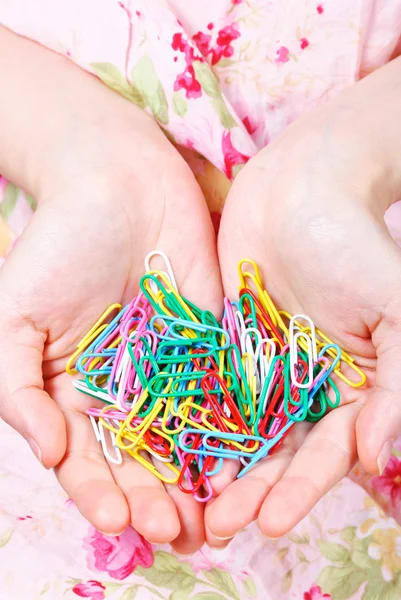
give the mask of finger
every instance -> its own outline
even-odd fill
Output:
[[[0,349],[0,416],[24,437],[37,457],[46,468],[51,468],[58,464],[64,455],[66,448],[66,433],[64,417],[56,404],[43,388],[42,367],[43,350],[45,340],[43,335],[36,331],[33,325],[11,311],[7,311],[3,308],[0,317],[0,335],[2,342]]]
[[[179,534],[175,537],[172,543],[173,549],[182,554],[192,554],[201,548],[205,542],[204,519],[204,504],[196,500],[192,494],[187,494],[179,489],[177,485],[165,484],[166,493],[168,494],[176,509],[178,515],[180,526]],[[171,473],[165,464],[159,461],[154,461],[161,473],[167,476]]]
[[[180,292],[184,296],[205,310],[211,310],[217,317],[221,316],[222,308],[222,287],[217,255],[217,247],[216,236],[207,205],[200,188],[186,164],[174,178],[166,176],[163,181],[163,192],[166,197],[166,212],[164,219],[163,228],[157,242],[157,247],[163,250],[170,259]],[[182,197],[189,198],[183,210]],[[180,224],[185,222],[185,228]]]
[[[275,538],[282,536],[290,530],[302,519],[306,516],[317,502],[343,477],[352,469],[357,457],[356,452],[355,423],[361,407],[356,404],[349,404],[341,407],[331,412],[315,425],[296,454],[282,477],[273,488],[262,505],[259,516],[259,525],[262,532],[268,537]]]
[[[401,433],[401,404],[400,400],[401,386],[401,372],[399,367],[401,358],[401,332],[397,331],[398,326],[394,326],[389,338],[385,340],[386,348],[378,348],[378,355],[375,384],[369,394],[367,403],[362,410],[356,424],[358,451],[358,455],[365,470],[371,474],[383,472],[391,455],[393,443]]]
[[[305,438],[306,433],[310,428],[309,424],[303,423],[294,428],[277,451],[272,455],[261,461],[243,477],[235,481],[225,489],[219,497],[208,507],[206,522],[211,533],[220,540],[225,540],[233,537],[237,532],[245,527],[257,518],[261,507],[267,495],[284,473],[291,461],[297,449]]]
[[[219,496],[237,477],[241,466],[238,460],[225,460],[220,471],[217,474],[210,477],[210,482],[212,486],[214,496]]]
[[[174,550],[182,554],[192,554],[199,550],[203,545],[205,541],[204,518],[204,504],[197,501],[192,495],[183,493],[177,486],[166,485],[168,493],[175,505],[179,517],[181,528],[179,535],[173,541],[172,546]]]
[[[170,543],[180,534],[180,521],[174,503],[167,493],[163,484],[159,479],[133,458],[123,452],[123,463],[119,465],[111,465],[111,471],[115,481],[124,494],[130,507],[131,523],[134,528],[150,542],[155,543]],[[143,457],[150,461],[147,455]]]
[[[208,525],[210,511],[216,499],[212,498],[207,504],[205,508],[205,532],[206,542],[208,546],[212,548],[221,550],[227,547],[233,538],[234,537],[230,535],[225,537],[217,537],[211,530]]]
[[[67,429],[67,451],[61,463],[56,467],[55,472],[59,482],[69,496],[74,502],[81,513],[96,528],[107,535],[117,535],[122,533],[128,526],[130,522],[130,513],[128,505],[123,493],[116,484],[106,462],[100,445],[96,440],[90,420],[84,413],[86,406],[86,399],[73,388],[68,375],[61,375],[46,382],[46,387],[63,408]],[[74,409],[67,408],[67,404],[72,397],[71,404],[78,403],[82,404],[82,413]]]
[[[357,433],[358,455],[365,470],[371,474],[383,472],[391,455],[393,442],[401,433],[401,371],[399,367],[401,358],[401,323],[400,319],[401,307],[398,296],[394,300],[387,304],[379,322],[372,327],[372,340],[377,355],[376,374],[374,384],[368,395],[366,405],[361,412],[356,425]],[[398,288],[401,282],[397,282],[397,273],[401,273],[401,265],[398,247],[397,256],[391,263],[392,269],[391,278]]]

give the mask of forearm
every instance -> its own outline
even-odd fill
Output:
[[[365,180],[372,178],[372,194],[385,206],[401,198],[401,57],[394,60],[343,92],[331,103],[322,108],[322,112],[329,109],[331,119],[330,132],[334,138],[343,141],[338,147],[343,149],[343,158],[348,161],[348,169],[352,170],[365,169]]]
[[[118,132],[120,146],[126,140],[128,153],[132,156],[132,132],[136,132],[137,141],[143,133],[149,141],[160,134],[156,126],[143,112],[67,59],[39,45],[14,34],[0,25],[0,173],[36,196],[40,195],[45,179],[52,177],[66,178],[85,166],[108,164],[113,160],[113,132]],[[118,156],[124,155],[123,148],[119,148]]]

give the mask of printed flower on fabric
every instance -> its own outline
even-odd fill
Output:
[[[85,598],[92,600],[104,600],[105,596],[105,592],[106,588],[99,582],[94,580],[90,580],[90,581],[83,583],[77,585],[72,589],[73,593],[80,597]]]
[[[372,479],[373,488],[380,493],[390,498],[392,506],[395,507],[400,504],[401,500],[401,462],[396,456],[391,456],[386,468],[383,474]]]
[[[222,143],[222,147],[224,159],[225,167],[225,173],[229,179],[233,179],[239,167],[243,165],[248,161],[250,157],[239,152],[234,146],[232,142],[231,135],[231,131],[223,135]]]
[[[233,23],[219,30],[218,35],[216,42],[216,46],[211,50],[212,56],[212,65],[216,65],[222,58],[229,58],[233,56],[234,52],[234,48],[232,45],[233,41],[240,37],[240,34],[237,23]]]
[[[369,546],[368,551],[369,556],[375,560],[381,560],[383,575],[386,580],[390,580],[400,573],[401,567],[401,534],[399,530],[394,528],[392,529],[378,529],[374,531],[371,536],[373,541]]]
[[[228,550],[228,555],[225,556],[224,560],[218,560],[218,554],[206,546],[190,557],[189,561],[195,572],[197,574],[202,572],[215,570],[223,572],[228,572],[239,580],[245,580],[250,574],[250,572],[244,568],[242,560],[237,551],[232,551]]]
[[[188,99],[201,97],[202,93],[202,89],[200,84],[195,75],[193,64],[194,60],[204,61],[201,53],[194,49],[187,39],[185,37],[183,33],[174,33],[172,41],[172,47],[174,51],[184,54],[186,64],[186,68],[182,73],[178,74],[174,83],[174,91],[185,90],[186,98]]]
[[[313,585],[310,589],[309,591],[304,592],[303,600],[331,600],[332,596],[329,594],[323,593],[319,585]]]
[[[192,37],[192,39],[203,56],[206,57],[210,50],[209,46],[212,38],[211,36],[200,31]]]
[[[279,64],[284,64],[289,61],[289,54],[290,54],[289,50],[286,46],[283,46],[279,47],[276,53],[276,61],[275,59],[276,64],[281,65]]]
[[[120,536],[113,537],[105,536],[94,528],[90,528],[88,537],[84,539],[84,546],[88,553],[87,558],[89,568],[96,571],[105,572],[111,577],[118,580],[126,579],[135,569],[137,565],[147,568],[153,566],[153,553],[151,544],[148,542],[133,529],[129,528]]]

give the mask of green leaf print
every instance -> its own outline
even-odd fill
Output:
[[[356,535],[356,530],[357,528],[353,526],[348,526],[341,531],[341,537],[345,542],[352,543]]]
[[[220,122],[225,129],[230,129],[236,125],[235,119],[233,118],[228,109],[221,92],[219,81],[211,69],[206,63],[199,61],[194,61],[193,64],[196,78],[199,82],[204,92],[213,99],[213,106],[219,117]]]
[[[143,56],[133,69],[131,75],[133,83],[139,91],[152,111],[153,115],[157,118],[159,122],[165,125],[168,123],[168,104],[165,92],[161,83],[157,75],[152,62],[148,56]]]
[[[228,67],[233,65],[234,63],[235,65],[235,61],[232,60],[227,58],[222,58],[217,64],[218,67]]]
[[[204,62],[197,60],[193,61],[193,66],[196,78],[199,82],[204,92],[209,96],[215,99],[219,99],[222,95],[219,82],[216,76],[208,65]]]
[[[343,567],[325,567],[317,579],[317,583],[321,588],[323,592],[331,594],[333,600],[348,600],[368,578],[365,571],[359,569],[352,565],[348,565]]]
[[[147,569],[140,567],[136,567],[136,573],[157,587],[164,587],[172,590],[176,590],[184,588],[188,588],[196,583],[196,578],[192,568],[188,563],[179,561],[175,556],[163,551],[157,551],[154,556],[155,559],[152,567]]]
[[[113,593],[116,591],[121,589],[123,585],[124,584],[118,583],[103,582],[103,584],[106,588],[106,593]]]
[[[252,578],[249,575],[243,582],[244,587],[248,596],[252,598],[256,598],[257,596],[257,589],[255,584]]]
[[[238,590],[231,575],[226,571],[214,568],[209,571],[203,571],[203,574],[207,580],[211,582],[219,589],[225,593],[229,593],[231,597],[239,599],[239,595]]]
[[[219,82],[217,78],[211,69],[206,63],[199,61],[194,61],[193,66],[196,78],[199,82],[204,92],[213,99],[213,106],[219,117],[221,123],[225,129],[230,129],[236,125],[236,122],[230,113],[223,98]]]
[[[227,600],[224,596],[220,594],[215,592],[211,592],[207,591],[208,592],[202,592],[195,594],[197,595],[192,596],[191,600]]]
[[[351,552],[351,561],[358,567],[366,570],[370,570],[380,563],[371,558],[368,553],[368,548],[369,544],[372,540],[371,536],[361,539],[354,539],[353,544],[353,548]]]
[[[0,548],[1,548],[7,545],[11,539],[15,529],[14,528],[10,528],[6,530],[0,535]]]
[[[293,575],[292,570],[291,568],[290,570],[288,570],[286,574],[285,574],[281,584],[281,589],[283,593],[287,592],[290,590],[292,583],[292,579]]]
[[[369,581],[365,589],[361,600],[400,600],[400,590],[394,587],[393,583],[384,581],[385,580],[374,579],[376,580]]]
[[[138,585],[134,585],[136,586],[132,586],[125,590],[125,591],[121,597],[120,600],[134,600],[137,594],[139,587]]]
[[[297,544],[309,544],[310,542],[310,538],[308,534],[299,535],[295,533],[294,533],[287,536],[290,541]]]
[[[230,113],[222,96],[219,98],[213,99],[212,104],[219,117],[220,122],[225,129],[230,129],[237,125],[236,124],[235,120]]]
[[[82,583],[82,581],[81,579],[73,578],[70,577],[67,581],[67,584],[72,586],[73,587],[81,583]]]
[[[37,207],[37,203],[35,199],[27,193],[25,191],[24,194],[26,201],[28,205],[31,209],[33,211],[35,211]]]
[[[6,222],[13,212],[15,208],[17,202],[18,194],[18,188],[14,185],[10,183],[7,183],[4,194],[4,198],[0,206],[0,215]]]
[[[297,548],[296,551],[296,555],[300,562],[309,562],[305,555],[300,549],[301,548]]]
[[[244,164],[237,164],[232,167],[232,174],[234,179],[243,168],[246,165]]]
[[[323,540],[318,540],[318,545],[324,557],[331,561],[338,563],[344,564],[350,561],[350,554],[347,548],[340,544],[335,543],[327,542]]]
[[[39,597],[44,596],[50,589],[50,583],[47,583],[42,589],[39,595]]]
[[[284,560],[287,555],[289,551],[289,547],[284,547],[277,550],[275,557],[276,555],[277,560],[282,561],[280,560]]]
[[[185,99],[179,92],[174,92],[172,97],[173,103],[173,107],[174,111],[179,117],[183,117],[187,113],[188,107],[188,105]]]
[[[173,591],[169,597],[169,600],[188,600],[195,586],[195,580],[190,586],[186,587],[182,587],[178,590]]]
[[[104,83],[109,87],[113,89],[135,104],[141,108],[146,108],[146,103],[142,95],[134,85],[127,81],[126,77],[124,76],[116,66],[110,63],[92,63],[91,66],[94,72],[100,79]]]

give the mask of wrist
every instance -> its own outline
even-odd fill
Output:
[[[326,119],[330,121],[333,137],[337,142],[337,149],[346,164],[345,171],[351,176],[356,173],[352,180],[360,182],[359,198],[373,209],[377,208],[382,212],[401,197],[401,121],[400,117],[401,95],[401,59],[396,59],[343,92],[331,103],[321,108],[323,114],[327,111]]]
[[[179,158],[175,150],[152,119],[142,111],[130,103],[110,92],[112,97],[110,103],[99,108],[90,115],[84,114],[78,118],[74,115],[75,126],[66,135],[59,138],[52,148],[51,160],[42,161],[40,167],[36,170],[35,189],[34,193],[40,204],[60,195],[66,188],[77,183],[85,185],[95,181],[122,181],[129,182],[135,179],[139,184],[143,172],[149,173],[149,165],[154,165],[154,169],[160,168],[167,160]]]
[[[152,119],[130,102],[107,87],[95,77],[87,73],[62,56],[17,35],[0,26],[0,81],[7,81],[0,98],[0,173],[41,201],[55,194],[73,178],[90,177],[95,171],[99,175],[120,167],[127,170],[139,169],[142,161],[155,160],[156,155],[174,151]]]

